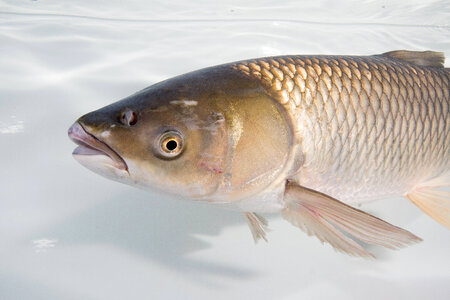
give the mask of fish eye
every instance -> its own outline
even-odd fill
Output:
[[[184,141],[182,136],[179,132],[175,131],[167,131],[160,136],[159,141],[159,153],[164,157],[169,158],[173,158],[177,156],[182,152],[184,144]]]
[[[136,124],[137,122],[137,113],[130,109],[126,109],[120,114],[119,121],[124,125],[128,126],[132,126]]]

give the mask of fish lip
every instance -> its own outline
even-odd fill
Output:
[[[68,130],[68,135],[71,140],[78,145],[82,147],[88,148],[93,155],[96,151],[100,154],[108,156],[114,163],[114,167],[128,172],[128,167],[124,159],[114,150],[108,145],[86,130],[83,125],[79,122],[75,122]],[[79,147],[74,150],[73,155],[77,155],[76,151]],[[87,153],[83,155],[88,155]]]

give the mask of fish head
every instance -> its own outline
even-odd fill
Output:
[[[189,74],[154,85],[129,97],[80,117],[69,130],[69,137],[80,146],[73,152],[74,157],[83,165],[94,172],[111,179],[146,189],[162,191],[192,199],[221,202],[228,202],[244,198],[259,191],[270,184],[283,168],[289,152],[290,140],[290,131],[279,107],[260,87],[224,72],[220,74],[198,74]]]

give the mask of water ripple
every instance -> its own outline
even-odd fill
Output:
[[[283,23],[306,24],[331,26],[378,26],[416,28],[439,28],[450,29],[450,25],[422,24],[382,23],[384,22],[323,22],[292,19],[262,18],[236,18],[204,19],[145,19],[113,18],[93,16],[84,15],[68,14],[38,13],[24,13],[0,11],[0,15],[22,16],[27,17],[40,17],[63,18],[86,19],[90,20],[116,22],[139,23],[240,23],[238,22],[247,23]]]
[[[24,122],[16,119],[16,116],[11,116],[11,123],[7,124],[9,123],[0,122],[0,134],[11,134],[20,133],[24,131]]]

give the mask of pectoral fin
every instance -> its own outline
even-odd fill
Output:
[[[264,239],[267,243],[266,232],[265,232],[268,228],[268,223],[266,219],[259,215],[255,213],[254,213],[247,212],[243,213],[246,220],[250,229],[255,242],[256,244],[261,238]]]
[[[304,231],[309,235],[314,235],[322,241],[330,244],[334,249],[351,255],[365,257],[374,257],[373,255],[349,237],[343,234],[343,232],[348,234],[353,238],[369,244],[375,244],[394,249],[398,249],[422,240],[411,233],[355,208],[350,206],[322,193],[302,187],[294,183],[288,183],[286,187],[285,198],[286,206],[282,213],[283,217]]]

